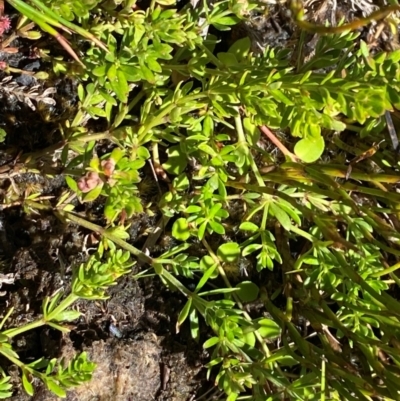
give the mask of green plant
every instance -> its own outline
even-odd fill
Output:
[[[84,202],[90,202],[96,199],[101,194],[107,197],[104,213],[109,222],[113,222],[123,210],[128,218],[137,213],[143,210],[139,197],[132,195],[138,192],[136,184],[141,181],[137,170],[144,166],[145,161],[150,155],[145,147],[138,150],[137,160],[130,160],[126,157],[121,149],[116,148],[109,154],[104,155],[101,159],[97,158],[91,159],[89,170],[84,177],[80,178],[77,183],[69,177],[67,177],[67,182],[70,188],[78,194]]]
[[[218,36],[204,34],[211,26],[223,32],[258,10],[254,3],[226,0],[210,5],[205,1],[197,8],[173,9],[174,1],[156,0],[146,10],[134,9],[135,1],[78,4],[71,0],[71,13],[58,1],[47,4],[71,20],[77,20],[106,44],[109,52],[98,46],[89,49],[80,59],[87,69],[75,69],[63,60],[52,59],[55,73],[67,73],[79,79],[79,110],[72,121],[64,121],[61,161],[70,191],[60,198],[56,207],[29,199],[22,200],[26,209],[47,209],[102,236],[101,251],[73,273],[72,293],[62,300],[60,293],[44,304],[43,318],[19,330],[47,324],[63,331],[58,321],[77,318],[77,313],[67,309],[77,298],[102,299],[106,288],[129,269],[128,254],[115,250],[118,245],[146,265],[145,275],[154,274],[173,290],[179,290],[188,300],[177,318],[177,330],[188,320],[192,336],[211,352],[208,373],[230,401],[237,399],[268,400],[378,399],[398,400],[400,355],[398,351],[400,304],[396,296],[399,264],[398,201],[399,164],[393,151],[383,141],[387,113],[399,108],[400,51],[373,53],[352,29],[399,8],[394,5],[354,24],[323,28],[306,22],[298,2],[291,4],[298,26],[321,34],[313,56],[306,61],[300,51],[294,64],[292,48],[270,49],[254,55],[250,38],[244,38],[217,52]],[[126,220],[140,212],[161,213],[170,220],[172,235],[182,243],[165,252],[146,254],[127,242]],[[37,372],[42,365],[27,366],[19,362],[6,341],[19,329],[4,331],[4,355],[21,367],[25,389],[30,392],[28,373],[65,388],[70,368],[59,367],[55,377],[52,362],[48,373]],[[101,227],[70,211],[74,208],[66,201],[75,195],[83,202],[103,200],[107,227]],[[155,179],[166,180],[160,198],[150,208],[142,204],[139,184],[146,162],[153,170]],[[97,119],[107,127],[104,132],[93,132],[83,123]],[[114,150],[97,157],[102,140],[110,141]],[[25,167],[32,170],[43,153],[25,158]],[[192,291],[181,283],[180,276],[197,280]],[[201,338],[198,326],[206,322],[210,335],[208,339]],[[264,134],[283,152],[283,157],[264,140]],[[111,249],[107,262],[101,261],[103,247]],[[10,391],[6,376],[3,380],[4,392]],[[281,273],[269,280],[268,270]],[[256,301],[261,309],[247,312]],[[93,9],[99,17],[95,21],[90,18]],[[256,268],[248,272],[243,262]],[[354,161],[347,167],[349,154]]]
[[[26,17],[34,22],[43,30],[56,38],[60,43],[77,62],[81,63],[79,58],[64,37],[57,32],[55,28],[59,28],[69,32],[69,30],[79,33],[82,36],[92,41],[105,50],[108,50],[101,41],[100,41],[93,35],[79,26],[71,23],[60,16],[50,8],[46,7],[44,3],[39,0],[34,0],[30,1],[38,8],[33,7],[23,0],[7,0],[13,7]]]
[[[46,297],[43,302],[42,309],[43,317],[37,320],[18,327],[0,331],[0,353],[21,369],[23,389],[31,396],[35,393],[31,378],[35,377],[43,381],[49,390],[60,397],[66,397],[66,390],[70,389],[90,380],[96,365],[88,361],[86,352],[75,355],[67,364],[63,358],[60,362],[55,358],[50,360],[42,358],[28,364],[21,361],[18,355],[13,349],[10,340],[17,335],[41,326],[46,325],[63,332],[70,332],[69,328],[61,323],[75,321],[82,313],[69,308],[79,299],[99,300],[107,298],[105,292],[110,285],[115,285],[117,278],[129,272],[132,264],[129,260],[130,256],[128,252],[112,249],[106,256],[105,260],[103,256],[104,251],[101,245],[97,252],[89,258],[89,260],[74,269],[71,292],[66,296],[60,291],[51,297]],[[11,385],[7,382],[11,379],[3,373],[3,377],[0,382],[0,398],[7,398],[12,394]],[[1,329],[14,309],[10,309],[0,324]]]

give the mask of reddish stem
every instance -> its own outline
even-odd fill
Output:
[[[286,148],[282,143],[275,135],[275,134],[270,131],[267,127],[263,125],[264,126],[259,126],[260,131],[281,151],[284,155],[288,157],[294,162],[300,162],[300,159]]]

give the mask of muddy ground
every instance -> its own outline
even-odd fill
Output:
[[[98,365],[92,381],[68,393],[68,401],[183,401],[196,400],[214,385],[206,380],[204,365],[208,359],[200,344],[194,342],[186,325],[182,327],[180,333],[176,333],[176,319],[185,301],[183,297],[166,289],[157,278],[148,278],[137,281],[126,275],[109,293],[111,299],[101,302],[81,302],[76,306],[84,314],[67,335],[47,327],[37,329],[15,338],[14,345],[23,362],[29,362],[39,358],[70,357],[77,352],[87,351],[91,359]],[[72,266],[85,260],[90,252],[87,248],[88,232],[72,224],[66,225],[51,214],[26,210],[16,202],[14,206],[0,210],[1,291],[0,302],[0,315],[13,306],[14,310],[5,327],[15,327],[39,317],[42,299],[60,289],[68,290]],[[58,125],[68,117],[65,111],[65,101],[73,111],[77,103],[76,83],[63,79],[54,80],[56,106],[51,110],[32,110],[29,104],[1,89],[4,73],[0,78],[0,127],[8,132],[7,138],[0,148],[0,191],[1,203],[10,198],[16,201],[24,194],[40,192],[41,196],[58,197],[66,185],[62,174],[49,178],[39,174],[16,172],[10,179],[10,170],[3,173],[2,167],[16,165],[21,154],[36,152],[58,143],[61,138]],[[263,45],[295,45],[297,37],[285,11],[277,8],[269,17],[255,18],[252,24],[245,24],[228,36],[224,33],[222,43],[227,44],[244,35],[249,35]],[[11,45],[18,49],[17,53],[0,52],[0,61],[5,61],[15,68],[34,70],[49,68],[33,55],[34,46],[48,48],[54,46],[56,54],[62,51],[56,42],[47,38],[35,43],[31,41],[15,41]],[[139,247],[144,244],[146,228],[155,226],[157,217],[136,216],[132,222],[130,242]],[[35,396],[29,397],[20,389],[11,397],[11,401],[48,401],[57,399],[37,380]],[[102,226],[102,204],[95,203],[90,205],[76,205],[77,211],[86,213],[89,219]],[[0,364],[13,378],[14,388],[20,388],[19,371],[7,360],[0,358]],[[321,7],[325,2],[315,2],[317,21],[340,16],[332,13],[331,9]],[[29,76],[16,74],[13,79],[22,88],[28,88],[35,84]],[[349,13],[349,2],[342,1],[344,13]],[[11,14],[15,23],[17,15],[10,10],[5,10]],[[202,332],[202,340],[207,339],[207,332]],[[358,15],[355,9],[350,16]]]

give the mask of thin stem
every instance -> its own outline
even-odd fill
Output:
[[[0,345],[0,353],[3,355],[13,363],[20,368],[25,367],[25,364],[19,360],[20,359],[14,357],[8,353],[3,351],[2,348],[3,348],[1,344]]]
[[[72,138],[73,140],[67,143],[72,144],[76,142],[85,143],[92,141],[99,141],[104,139],[113,140],[113,136],[111,131],[106,131],[104,132],[95,133],[89,134],[84,134],[75,136]]]
[[[400,262],[397,262],[397,263],[390,267],[374,273],[370,274],[370,277],[373,278],[377,278],[381,277],[390,273],[392,273],[399,269],[400,269]]]
[[[164,109],[162,110],[156,115],[151,118],[149,122],[145,123],[141,128],[138,133],[139,139],[139,143],[141,143],[146,136],[149,131],[153,128],[164,123],[165,121],[164,122],[165,117],[171,113],[173,109],[178,106],[176,104],[172,103]]]
[[[209,58],[216,66],[217,67],[222,70],[225,70],[226,67],[203,43],[199,43],[198,46],[206,53]]]
[[[393,5],[382,8],[372,13],[368,17],[360,18],[349,23],[339,26],[334,27],[330,26],[321,25],[317,25],[304,20],[304,11],[300,0],[296,0],[291,2],[291,8],[295,16],[295,20],[298,26],[303,29],[310,32],[319,34],[323,35],[343,33],[343,32],[352,31],[367,25],[373,21],[378,21],[383,19],[393,12],[400,11],[400,5]]]
[[[144,89],[143,91],[142,89],[132,100],[128,105],[127,110],[128,114],[131,111],[133,107],[135,107],[138,102],[144,97],[145,93]]]
[[[296,46],[298,50],[297,59],[296,72],[299,73],[301,69],[301,65],[303,64],[303,51],[304,45],[303,47],[305,40],[305,35],[306,37],[305,31],[302,30],[300,34],[300,36],[298,46]]]
[[[260,131],[281,151],[284,155],[290,158],[292,162],[299,162],[300,160],[298,157],[288,150],[276,136],[265,126],[259,126]]]
[[[43,318],[24,325],[20,327],[8,329],[1,333],[3,334],[10,338],[14,337],[18,335],[27,331],[35,329],[42,326],[46,325],[46,322]]]
[[[80,297],[74,294],[74,293],[70,293],[64,300],[60,302],[58,306],[46,316],[46,321],[49,322],[57,318],[58,315],[62,312],[67,309],[80,298]]]
[[[144,253],[138,249],[119,238],[106,229],[102,228],[102,227],[90,222],[79,216],[70,212],[63,210],[58,210],[53,212],[61,217],[69,220],[101,235],[113,242],[137,257],[140,260],[145,263],[152,265],[155,263],[155,260]]]
[[[54,20],[58,22],[61,26],[58,26],[68,32],[67,28],[77,33],[96,44],[97,46],[101,48],[107,52],[109,51],[106,45],[92,34],[79,26],[74,24],[71,22],[63,18],[51,9],[44,5],[41,1],[35,0],[31,0],[36,6],[42,10],[45,15],[45,17],[48,21],[49,16],[55,19],[49,24],[54,25]],[[12,0],[15,2],[21,0]]]
[[[3,328],[4,324],[14,310],[14,306],[13,308],[12,306],[3,318],[0,323],[0,331]]]
[[[77,55],[68,42],[54,27],[60,28],[69,32],[61,23],[54,19],[48,14],[44,15],[40,12],[23,1],[21,0],[7,0],[14,8],[34,22],[43,30],[56,38],[59,42],[71,56],[74,60],[78,62],[81,66],[85,67],[84,65]]]
[[[261,186],[265,186],[265,184],[251,154],[245,134],[243,128],[242,121],[240,115],[238,115],[234,117],[236,129],[238,136],[238,146],[244,146],[246,151],[246,155],[250,163],[250,165],[258,183]]]
[[[89,107],[93,95],[90,95],[88,93],[84,100],[82,105],[80,108],[71,124],[71,127],[76,127],[80,126],[85,117],[86,112],[85,111],[87,107]],[[93,85],[93,92],[91,93],[96,93],[96,91],[98,86],[98,82],[97,79]]]
[[[172,103],[159,111],[159,113],[152,117],[148,122],[143,124],[138,133],[139,139],[140,144],[146,136],[146,135],[151,129],[164,123],[165,122],[165,117],[169,115],[175,107],[184,106],[188,103],[194,100],[199,100],[197,99],[208,97],[208,94],[204,93],[198,93],[189,95],[182,98],[176,103]]]

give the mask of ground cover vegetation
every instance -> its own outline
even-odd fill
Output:
[[[13,40],[37,43],[36,52],[42,67],[34,71],[15,68],[5,60],[0,63],[5,76],[27,75],[36,84],[24,87],[5,77],[0,85],[2,97],[12,97],[38,113],[55,127],[43,148],[29,152],[7,146],[18,133],[1,128],[2,139],[13,159],[0,167],[8,185],[3,187],[3,209],[20,208],[27,214],[48,213],[87,232],[92,242],[86,258],[67,271],[68,284],[43,298],[41,315],[24,324],[10,325],[13,309],[4,312],[0,327],[0,354],[19,368],[23,389],[32,396],[39,380],[59,397],[91,378],[96,367],[83,351],[69,360],[42,358],[27,362],[20,358],[12,340],[22,333],[47,325],[68,335],[82,314],[73,305],[79,300],[103,300],[122,275],[134,280],[152,277],[186,299],[182,310],[175,316],[177,332],[188,325],[192,338],[209,353],[206,376],[217,386],[201,399],[254,400],[398,400],[400,396],[400,299],[399,284],[400,250],[399,163],[396,129],[400,107],[400,50],[396,50],[399,5],[395,2],[371,9],[367,16],[359,12],[356,19],[339,18],[335,26],[313,20],[301,1],[272,5],[251,0],[193,1],[153,0],[149,2],[132,0],[6,0],[6,8],[1,7],[0,28],[3,39],[2,51],[13,53]],[[282,46],[263,44],[255,33],[255,20],[282,19],[291,37]],[[20,189],[15,177],[30,173],[63,178],[65,184],[56,196],[46,197],[35,187]],[[76,99],[57,113],[54,77],[66,77],[75,83]],[[130,229],[138,215],[156,216],[158,223],[147,231],[142,243],[131,238]],[[10,376],[2,369],[0,398],[12,397],[13,389]],[[170,246],[161,250],[157,243],[163,231],[171,234]],[[84,213],[85,205],[99,204],[98,214],[92,218]]]

